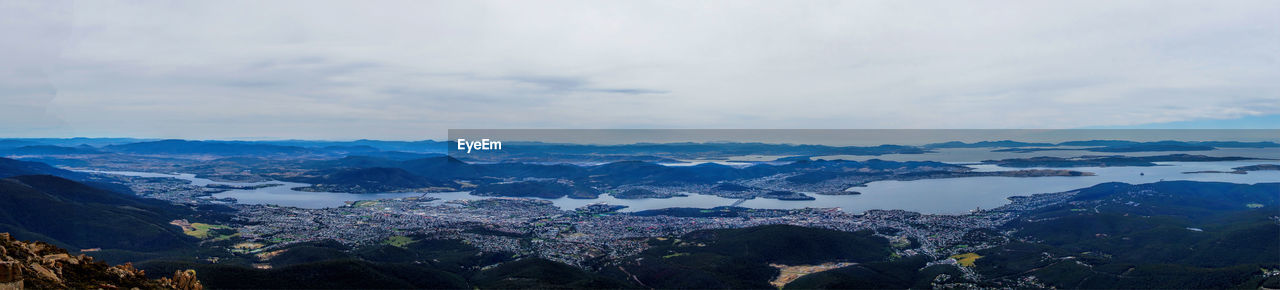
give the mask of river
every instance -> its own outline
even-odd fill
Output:
[[[1257,171],[1246,174],[1209,173],[1186,174],[1182,172],[1207,170],[1230,171],[1235,167],[1276,162],[1258,161],[1231,161],[1227,162],[1163,162],[1153,167],[1078,167],[1070,169],[1096,173],[1096,176],[1064,177],[974,177],[896,181],[879,181],[851,189],[863,194],[835,196],[810,194],[816,200],[806,201],[787,201],[758,198],[742,202],[741,206],[750,208],[787,209],[811,207],[837,207],[849,212],[861,212],[872,209],[901,209],[925,213],[958,214],[977,208],[992,208],[1007,204],[1010,196],[1066,191],[1107,182],[1146,183],[1167,180],[1187,180],[1241,183],[1280,182],[1280,171]],[[290,188],[310,186],[303,183],[273,181],[248,183],[218,182],[196,177],[192,174],[164,174],[137,172],[93,172],[151,177],[170,177],[191,181],[193,185],[203,186],[210,184],[253,185],[279,182],[282,186],[243,190],[233,190],[212,195],[216,198],[234,198],[241,204],[270,204],[308,208],[338,207],[349,201],[423,196],[436,197],[442,201],[486,198],[470,195],[466,192],[354,194],[350,193],[294,191]],[[740,200],[692,193],[688,196],[663,199],[619,199],[604,195],[596,199],[549,199],[556,205],[564,209],[571,209],[598,202],[629,206],[622,211],[634,211],[675,207],[690,207],[705,208],[730,205]],[[970,165],[978,171],[1013,170],[989,165]]]

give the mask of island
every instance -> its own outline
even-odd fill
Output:
[[[576,186],[564,183],[553,181],[518,181],[520,182],[497,183],[479,185],[470,195],[483,196],[522,197],[532,197],[552,199],[567,197],[575,199],[594,199],[598,197],[600,192],[592,188],[583,186]]]
[[[1259,165],[1244,166],[1232,168],[1234,171],[1219,171],[1213,170],[1201,171],[1197,171],[1183,172],[1184,174],[1207,173],[1217,173],[1240,174],[1246,174],[1250,171],[1273,171],[1280,170],[1280,165],[1274,164],[1257,164]]]
[[[832,191],[814,192],[814,194],[823,195],[835,196],[848,195],[859,195],[863,193],[856,191],[844,190],[840,190],[842,191]],[[861,185],[864,186],[865,188],[865,185]]]
[[[1267,160],[1258,158],[1242,157],[1216,157],[1201,155],[1179,154],[1169,154],[1171,155],[1148,156],[1133,156],[1111,155],[1106,156],[1090,155],[1075,157],[1050,157],[1044,156],[1038,157],[995,160],[983,160],[983,164],[992,164],[1004,167],[1024,168],[1029,167],[1103,167],[1126,166],[1158,166],[1153,162],[1202,162],[1225,161],[1258,160]]]
[[[280,183],[265,183],[267,184],[243,185],[221,184],[211,184],[205,185],[206,188],[222,190],[250,190],[266,188],[280,186],[284,185]]]
[[[619,199],[638,199],[651,198],[662,199],[676,197],[683,197],[688,195],[682,193],[671,191],[656,191],[648,189],[639,188],[635,188],[612,193],[610,195]]]

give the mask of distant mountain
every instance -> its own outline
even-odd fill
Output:
[[[1147,143],[1124,145],[1114,145],[1110,146],[1086,149],[1087,151],[1098,152],[1113,152],[1117,153],[1134,152],[1149,152],[1172,151],[1207,151],[1217,149],[1212,146],[1201,145],[1183,144],[1169,142],[1171,143]]]
[[[26,146],[41,145],[43,144],[37,142],[25,140],[15,139],[0,139],[0,149],[5,148],[14,148]]]
[[[1068,147],[1064,148],[1052,146],[1039,146],[1035,148],[1010,148],[995,150],[993,152],[1008,152],[1027,153],[1041,151],[1068,150],[1080,150],[1096,152],[1108,152],[1119,153],[1142,152],[1183,151],[1204,151],[1215,150],[1219,148],[1273,148],[1280,147],[1280,143],[1268,142],[1209,141],[1195,141],[1191,142],[1175,141],[1140,142],[1120,140],[1091,140],[1087,141],[1071,141],[1059,143],[1055,146],[1084,146],[1090,148],[1076,148]]]
[[[1141,142],[1121,140],[1088,140],[1086,141],[1071,141],[1063,142],[1056,144],[1059,146],[1120,146],[1138,144],[1143,143]]]
[[[44,163],[38,162],[18,160],[0,157],[0,178],[24,175],[51,175],[76,181],[97,188],[112,191],[123,194],[133,194],[133,191],[127,186],[109,181],[100,179],[88,174],[56,168]]]
[[[1201,151],[1214,150],[1218,148],[1273,148],[1280,147],[1280,144],[1272,142],[1248,142],[1226,141],[1191,142],[1173,141],[1158,141],[1156,142],[1147,142],[1124,144],[1114,144],[1096,148],[1089,148],[1088,151],[1101,152],[1145,152],[1168,151]]]
[[[972,143],[968,143],[956,141],[928,144],[923,147],[927,148],[977,148],[1000,147],[1032,147],[1055,146],[1051,143],[1033,143],[1008,140],[1002,140],[1000,141],[983,141]]]
[[[77,137],[73,138],[40,138],[26,139],[44,144],[63,146],[75,146],[86,145],[96,147],[101,147],[111,145],[134,143],[160,140],[161,139],[147,138],[96,138]]]
[[[141,251],[159,251],[190,247],[195,244],[196,239],[185,235],[180,228],[169,224],[172,220],[188,218],[196,215],[189,208],[172,205],[163,201],[143,198],[96,188],[70,180],[48,175],[26,175],[0,179],[0,232],[9,232],[19,239],[39,240],[74,249],[89,248],[118,249]]]
[[[87,177],[87,174],[56,168],[40,162],[24,161],[0,157],[0,178],[23,175],[51,175],[74,179],[82,179]]]
[[[581,166],[566,164],[540,164],[518,163],[499,163],[495,164],[477,164],[475,168],[484,176],[517,177],[549,178],[572,179],[580,179],[586,177],[588,170]]]
[[[446,142],[440,141],[427,140],[415,141],[393,141],[371,140],[364,139],[352,141],[330,141],[308,140],[289,140],[267,141],[250,141],[254,143],[281,146],[311,148],[322,148],[329,147],[330,149],[343,148],[355,148],[359,147],[376,149],[378,151],[395,151],[415,153],[432,153],[441,154],[447,152]]]
[[[74,138],[17,138],[0,140],[0,148],[9,147],[15,147],[35,145],[49,145],[67,147],[72,147],[84,145],[94,147],[150,141],[154,141],[155,139],[123,138],[94,138],[76,137]]]
[[[324,153],[337,155],[360,154],[373,154],[384,151],[390,151],[414,154],[442,154],[448,151],[445,142],[428,140],[418,141],[391,141],[369,140],[342,141],[288,140],[269,141],[197,140],[170,139],[166,140],[127,138],[81,138],[30,138],[0,139],[0,150],[32,146],[47,146],[89,149],[100,148],[112,152],[139,154],[190,154],[235,155],[304,154]],[[30,148],[30,154],[37,155],[68,154],[87,154],[87,150],[83,152],[34,151],[42,148]],[[402,156],[395,159],[411,159]],[[54,148],[45,148],[42,150],[51,150]],[[420,158],[427,156],[416,156]]]
[[[357,156],[372,157],[403,161],[405,160],[440,157],[444,155],[440,153],[419,153],[396,151],[377,151],[375,152],[362,152],[349,154],[349,156]]]
[[[1103,140],[1069,141],[1057,143],[1038,143],[1004,140],[1000,141],[985,141],[970,143],[956,141],[928,144],[921,147],[929,149],[964,148],[1001,148],[993,152],[1008,152],[1027,153],[1041,151],[1068,150],[1082,150],[1096,152],[1148,152],[1171,151],[1203,151],[1214,150],[1218,148],[1275,148],[1280,147],[1280,143],[1270,142],[1209,141],[1163,141],[1143,142],[1123,140]],[[1073,148],[1075,147],[1090,147],[1088,148]]]
[[[666,184],[689,183],[710,183],[717,180],[705,175],[703,171],[696,168],[670,167],[647,162],[631,161],[624,161],[595,166],[588,168],[588,172],[592,175],[592,179],[602,183],[615,185],[628,184]]]
[[[206,154],[213,155],[299,155],[315,153],[313,150],[300,147],[275,145],[236,141],[193,141],[172,139],[174,140],[167,140],[144,142],[105,146],[101,149],[106,151],[137,154],[156,154],[195,155]]]
[[[0,155],[75,155],[98,154],[104,154],[106,153],[92,147],[86,146],[69,147],[50,145],[33,145],[7,149],[0,149]]]
[[[468,178],[477,178],[483,176],[480,168],[476,166],[456,159],[448,156],[409,160],[401,162],[394,167],[401,168],[422,176],[431,176],[435,178],[447,179]]]
[[[1042,157],[1020,158],[997,160],[984,160],[983,163],[997,165],[1003,167],[1025,168],[1030,167],[1101,167],[1124,166],[1156,166],[1156,162],[1199,162],[1222,161],[1261,160],[1257,158],[1237,157],[1218,157],[1201,155],[1179,154],[1168,154],[1170,155],[1147,156],[1083,156],[1071,158],[1057,157]]]
[[[1058,143],[1057,146],[1093,146],[1118,147],[1140,145],[1147,145],[1158,146],[1162,145],[1169,146],[1198,146],[1222,148],[1273,148],[1280,147],[1280,143],[1270,142],[1250,142],[1228,141],[1165,141],[1143,142],[1120,140],[1090,140],[1086,141],[1070,141]]]
[[[348,154],[378,152],[382,150],[371,146],[363,145],[334,145],[332,146],[327,146],[319,148],[320,150],[337,153]]]
[[[1280,147],[1280,143],[1272,142],[1250,142],[1228,141],[1202,141],[1200,142],[1192,142],[1196,145],[1209,146],[1220,148],[1275,148]]]
[[[363,139],[349,142],[355,145],[364,145],[374,147],[384,151],[397,151],[419,153],[446,153],[449,148],[445,147],[449,143],[442,141],[427,140],[411,141],[394,141],[372,140]]]
[[[923,154],[929,151],[919,147],[895,145],[865,146],[836,146],[724,142],[700,143],[685,142],[679,143],[642,143],[615,145],[594,145],[529,142],[503,142],[503,150],[475,151],[468,153],[458,153],[470,160],[499,162],[508,160],[552,162],[558,156],[568,156],[575,160],[634,161],[668,162],[674,159],[684,159],[752,155],[810,155],[814,156],[837,155]],[[456,145],[450,141],[450,150],[456,150]],[[631,156],[638,159],[628,159],[623,156]]]
[[[1266,208],[1273,210],[1280,209],[1280,183],[1241,184],[1218,182],[1174,181],[1165,181],[1147,184],[1129,184],[1117,182],[1105,183],[1082,189],[1069,200],[1075,203],[1070,202],[1028,213],[1026,218],[1032,220],[1044,218],[1062,218],[1072,216],[1097,216],[1099,212],[1105,211],[1121,214],[1132,214],[1144,216],[1176,216],[1184,218],[1188,225],[1203,225],[1218,222],[1209,218],[1229,216],[1242,212],[1255,211]],[[1095,204],[1101,206],[1094,213],[1071,211],[1083,204]]]
[[[385,167],[397,167],[402,161],[378,157],[358,155],[359,156],[348,156],[336,159],[305,161],[301,166],[306,169],[319,170],[345,168]]]
[[[882,145],[878,146],[839,146],[720,142],[698,143],[642,143],[615,145],[590,145],[511,141],[503,143],[518,149],[487,152],[475,152],[466,156],[468,160],[495,161],[552,162],[558,160],[575,160],[579,162],[607,162],[624,161],[673,162],[672,157],[717,157],[747,155],[801,155],[805,156],[848,155],[920,154],[932,149],[955,148],[988,148],[1001,147],[1010,148],[1076,146],[1107,147],[1116,150],[1130,146],[1153,146],[1235,148],[1279,148],[1280,143],[1270,142],[1208,141],[1165,141],[1143,142],[1120,140],[1091,140],[1050,143],[1002,140],[968,143],[957,141],[929,144],[922,146]],[[212,154],[247,153],[213,146],[231,144],[268,146],[250,150],[265,150],[274,153],[289,153],[300,148],[318,152],[341,155],[378,152],[400,152],[418,154],[444,154],[457,147],[452,141],[435,141],[431,140],[411,141],[358,140],[352,141],[290,140],[253,141],[213,140],[200,141],[171,139],[167,140],[125,138],[14,138],[0,140],[0,149],[9,149],[27,146],[49,146],[68,147],[87,146],[95,148],[112,147],[118,149],[110,151],[161,154]],[[190,149],[164,148],[164,145],[183,145],[177,141],[193,142]],[[394,157],[402,160],[410,158]]]

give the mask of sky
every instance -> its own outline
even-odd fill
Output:
[[[1280,128],[1280,3],[1276,1],[391,1],[0,1],[0,137],[124,137],[215,139],[439,139],[451,128],[1115,128]]]

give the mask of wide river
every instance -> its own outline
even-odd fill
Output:
[[[740,206],[753,208],[786,209],[813,207],[827,208],[836,207],[852,212],[861,212],[873,209],[901,209],[925,213],[952,214],[964,213],[976,208],[994,208],[1008,203],[1007,197],[1039,193],[1068,191],[1107,182],[1147,183],[1165,180],[1185,180],[1245,183],[1280,182],[1280,171],[1257,171],[1244,174],[1209,173],[1187,174],[1182,172],[1211,170],[1230,171],[1235,167],[1258,164],[1275,164],[1277,161],[1257,161],[1207,162],[1166,162],[1154,167],[1078,167],[1070,169],[1096,173],[1096,176],[1067,177],[976,177],[873,182],[853,189],[863,194],[859,195],[830,196],[809,194],[817,199],[809,201],[784,201],[759,198],[742,202]],[[267,183],[279,183],[283,186],[246,190],[233,190],[212,195],[216,198],[234,198],[241,204],[269,204],[307,208],[341,207],[349,201],[424,196],[440,198],[441,201],[486,198],[471,195],[467,192],[358,194],[326,192],[302,192],[290,190],[308,184],[276,181],[249,183],[216,182],[189,174],[165,174],[134,172],[95,172],[150,177],[169,177],[187,180],[198,186],[212,184],[253,185]],[[734,204],[740,200],[691,193],[689,196],[664,199],[617,199],[605,194],[596,199],[549,199],[556,205],[564,209],[571,209],[598,202],[629,206],[622,211],[634,211],[675,207],[707,208]],[[980,171],[1013,170],[989,165],[970,165]]]

